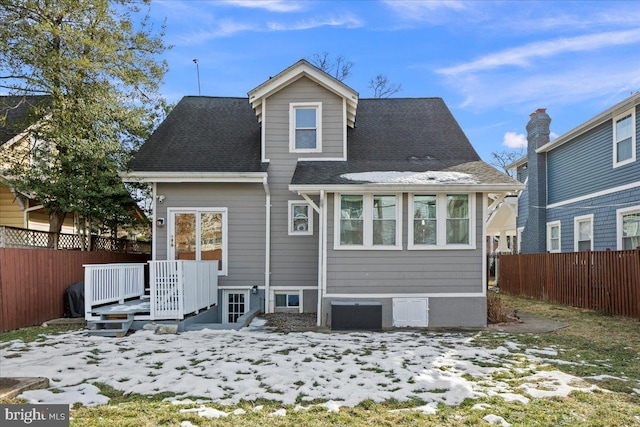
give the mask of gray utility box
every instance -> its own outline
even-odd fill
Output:
[[[331,301],[331,330],[373,330],[378,331],[382,330],[382,304],[379,302],[365,302],[343,301]]]

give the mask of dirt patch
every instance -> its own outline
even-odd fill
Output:
[[[0,400],[5,399],[11,399],[25,391],[30,390],[41,389],[50,387],[48,378],[36,377],[17,377],[13,378],[7,377],[2,377],[0,380]]]
[[[259,316],[263,318],[267,321],[265,326],[287,331],[311,330],[316,329],[317,316],[316,313],[272,313]]]

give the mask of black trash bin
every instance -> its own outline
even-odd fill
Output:
[[[68,318],[76,318],[85,316],[84,291],[84,282],[77,282],[66,288],[64,296],[64,305],[65,309],[64,316]]]

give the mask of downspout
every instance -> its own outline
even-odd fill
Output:
[[[157,261],[157,251],[156,246],[159,241],[157,234],[157,223],[156,225],[157,217],[157,183],[153,181],[152,186],[152,243],[151,247],[152,253],[152,261]],[[167,247],[167,259],[169,259],[168,255],[169,249]],[[168,227],[168,223],[165,223],[165,227]],[[164,220],[168,222],[169,218],[167,218]]]
[[[320,195],[319,206],[314,203],[307,194],[301,193],[297,193],[309,203],[313,210],[317,212],[319,216],[318,237],[318,284],[317,307],[317,326],[321,326],[322,312],[322,301],[324,277],[324,247],[325,241],[324,236],[325,226],[324,215],[326,200],[326,194],[324,190],[320,190]]]
[[[44,208],[44,206],[42,205],[39,205],[24,209],[23,216],[24,214],[24,221],[23,219],[24,224],[24,228],[28,229],[29,218],[29,214],[30,212],[38,210]]]
[[[323,292],[322,292],[324,280],[324,266],[323,262],[324,256],[323,257],[324,249],[324,235],[325,231],[324,222],[324,207],[326,203],[326,195],[324,190],[321,190],[319,204],[320,204],[319,217],[318,260],[318,280],[317,313],[317,326],[321,326],[322,314],[322,302]]]
[[[264,275],[265,299],[265,313],[270,313],[270,245],[271,223],[271,196],[266,175],[263,179],[263,185],[265,192],[265,207],[266,211],[265,218],[265,269]]]

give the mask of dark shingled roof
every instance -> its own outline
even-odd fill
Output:
[[[188,95],[180,101],[128,164],[129,168],[134,171],[203,172],[264,172],[267,166],[261,164],[261,131],[254,112],[247,98],[192,97]]]
[[[342,178],[341,174],[374,171],[445,171],[472,174],[478,183],[487,184],[513,183],[511,179],[482,161],[441,98],[396,98],[392,99],[360,99],[358,105],[355,128],[348,128],[348,161],[310,161],[298,162],[291,184],[297,185],[314,184],[356,184],[359,182]],[[268,164],[261,164],[261,131],[254,112],[247,98],[185,97],[177,105],[130,162],[129,167],[134,171],[181,172],[265,172]]]
[[[28,116],[33,106],[43,102],[48,102],[49,96],[0,96],[0,146],[7,142],[19,134],[34,122]]]
[[[307,161],[298,163],[291,183],[295,185],[326,184],[358,184],[359,182],[342,178],[341,174],[377,171],[411,171],[415,172],[436,171],[458,172],[470,174],[481,184],[496,184],[511,183],[511,179],[482,161],[470,143],[455,119],[441,98],[396,98],[392,99],[361,99],[358,104],[355,129],[348,129],[348,162],[330,161]]]

